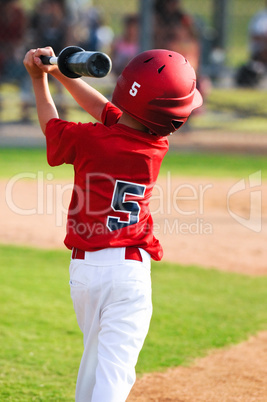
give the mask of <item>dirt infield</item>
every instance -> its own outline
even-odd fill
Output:
[[[181,367],[169,370],[164,373],[156,373],[145,375],[142,379],[138,379],[127,402],[228,402],[266,402],[267,398],[267,332],[263,332],[247,341],[229,349],[217,351],[202,359],[197,360],[193,366],[189,367]]]
[[[231,179],[202,179],[166,176],[160,179],[155,188],[151,207],[155,224],[155,233],[163,245],[165,261],[171,261],[187,265],[194,264],[205,268],[212,267],[223,270],[251,275],[267,275],[267,269],[267,182],[261,180],[257,174],[243,181]],[[198,360],[192,367],[186,368],[182,367],[162,373],[147,375],[137,381],[129,398],[129,402],[164,401],[267,401],[267,333],[262,333],[246,342],[230,349],[217,351],[203,359]],[[71,192],[71,184],[67,182],[58,182],[12,179],[0,182],[0,243],[5,244],[16,244],[46,248],[63,248],[67,208]]]

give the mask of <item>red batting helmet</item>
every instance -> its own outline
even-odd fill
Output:
[[[132,59],[125,68],[119,77],[113,95],[112,102],[118,107],[136,119],[149,129],[151,133],[154,133],[160,136],[165,136],[181,127],[187,120],[192,111],[202,105],[202,96],[196,88],[196,75],[194,69],[186,59],[178,53],[163,49],[156,49],[143,52]]]

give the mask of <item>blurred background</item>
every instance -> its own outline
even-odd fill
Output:
[[[212,350],[245,340],[250,335],[266,329],[267,247],[267,132],[266,127],[267,105],[267,0],[0,0],[0,235],[1,309],[0,332],[1,352],[0,401],[74,401],[76,370],[79,364],[82,342],[69,295],[67,266],[70,255],[63,248],[67,208],[73,185],[73,169],[69,164],[53,169],[47,163],[44,137],[39,127],[30,80],[23,65],[24,54],[32,47],[52,46],[57,54],[67,45],[78,45],[87,50],[99,50],[107,53],[113,61],[113,70],[107,77],[99,79],[83,78],[110,99],[118,75],[130,59],[143,49],[166,48],[182,53],[196,69],[198,85],[205,103],[175,135],[169,137],[170,149],[163,162],[151,205],[156,236],[164,247],[164,260],[159,265],[153,264],[154,313],[150,332],[138,363],[138,373],[150,373],[188,363]],[[266,381],[258,381],[266,371],[265,332],[256,348],[251,342],[248,349],[238,348],[233,359],[220,354],[221,364],[207,364],[208,372],[202,368],[188,372],[190,388],[177,385],[177,378],[164,388],[158,375],[154,379],[153,387],[143,386],[139,394],[147,400],[170,400],[176,397],[171,384],[181,391],[176,400],[181,400],[193,393],[192,401],[201,399],[201,387],[212,396],[222,394],[231,401],[236,395],[245,401],[249,398],[266,401]],[[50,79],[51,90],[61,117],[77,122],[87,122],[91,117],[79,108],[67,92]],[[250,377],[252,356],[258,356]],[[197,377],[205,373],[208,383]],[[161,389],[162,395],[155,395]]]
[[[112,73],[103,79],[89,79],[90,83],[110,98],[117,77],[130,59],[140,51],[152,48],[166,48],[180,52],[189,60],[197,72],[198,86],[204,98],[204,105],[201,110],[195,113],[183,130],[186,135],[179,146],[201,148],[210,146],[210,134],[214,139],[220,130],[224,133],[216,143],[220,148],[222,141],[240,149],[248,134],[261,135],[254,145],[259,152],[265,151],[264,136],[266,119],[267,83],[266,77],[267,55],[267,1],[261,0],[202,0],[200,4],[199,0],[117,0],[113,2],[105,0],[0,0],[1,13],[0,18],[0,146],[8,146],[14,144],[22,146],[38,146],[43,144],[43,138],[39,138],[39,134],[31,85],[23,65],[23,58],[26,51],[33,47],[52,46],[57,54],[67,45],[78,45],[87,50],[97,50],[105,52],[112,58],[113,66]],[[81,111],[72,100],[56,82],[51,81],[52,90],[61,118],[77,121],[88,121],[88,115]],[[242,133],[242,137],[232,138],[232,132]],[[175,148],[176,139],[172,139],[171,144]],[[197,140],[193,137],[196,131],[198,135]]]

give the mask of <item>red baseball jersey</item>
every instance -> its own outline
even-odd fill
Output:
[[[64,243],[70,250],[74,247],[87,251],[95,251],[104,248],[134,246],[142,248],[148,252],[154,260],[162,259],[162,248],[158,240],[153,236],[153,223],[149,207],[152,190],[157,178],[162,160],[168,149],[168,139],[164,137],[156,137],[150,134],[133,129],[117,122],[121,115],[121,111],[109,102],[105,107],[102,116],[102,123],[79,123],[67,122],[60,119],[53,119],[48,122],[46,129],[47,153],[48,163],[52,166],[57,166],[64,163],[73,164],[75,174],[73,191],[68,213],[67,232]]]

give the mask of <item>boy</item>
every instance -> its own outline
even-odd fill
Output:
[[[149,208],[149,202],[162,160],[168,149],[167,135],[181,127],[194,109],[202,105],[202,98],[196,88],[196,77],[193,69],[185,58],[177,53],[164,50],[152,50],[141,53],[128,64],[118,79],[111,102],[81,79],[72,80],[62,75],[56,66],[43,66],[40,60],[41,55],[54,56],[53,49],[49,48],[33,49],[25,55],[24,64],[32,79],[40,127],[46,136],[48,162],[52,166],[68,163],[74,165],[75,176],[73,193],[69,208],[65,245],[73,251],[70,266],[70,280],[71,294],[78,323],[83,333],[84,351],[79,370],[76,389],[76,402],[121,402],[125,401],[135,381],[135,366],[149,327],[152,312],[150,268],[150,259],[158,260],[162,259],[162,247],[152,234],[153,224]],[[57,111],[50,94],[47,79],[48,72],[61,82],[83,109],[101,123],[76,124],[58,119]]]

